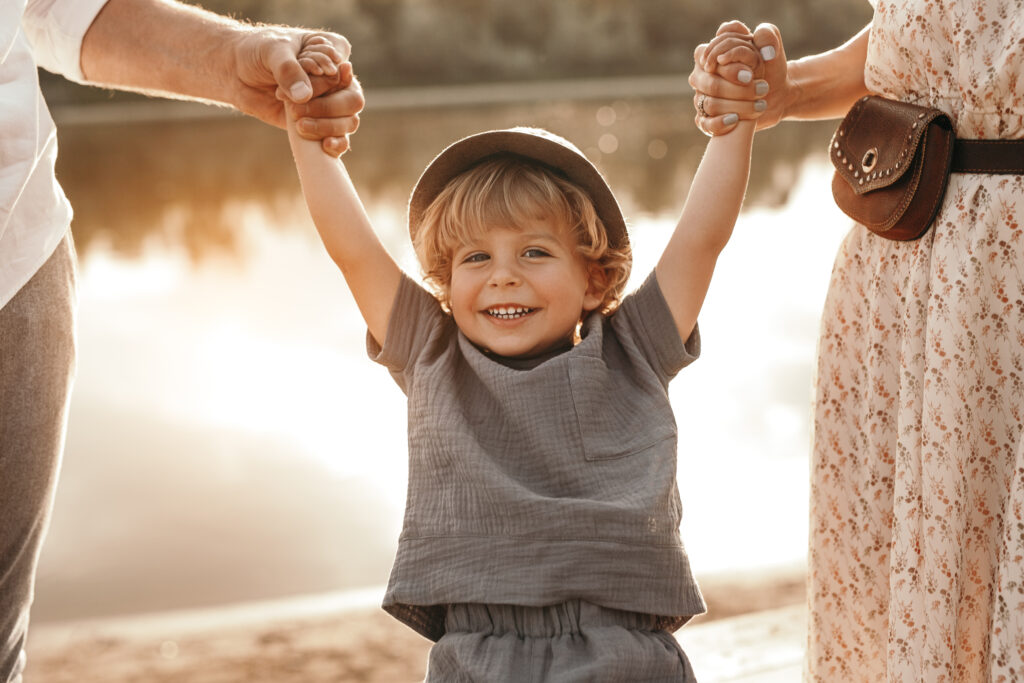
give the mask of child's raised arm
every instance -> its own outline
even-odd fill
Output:
[[[328,253],[341,270],[372,336],[382,345],[385,341],[390,313],[400,280],[401,271],[376,235],[345,167],[341,161],[324,153],[319,143],[301,138],[295,130],[295,119],[288,115],[288,137],[309,211]],[[346,64],[341,67],[347,72],[350,67]]]
[[[749,172],[751,148],[756,122],[752,120],[741,120],[729,134],[711,138],[693,180],[678,224],[655,270],[658,281],[674,318],[680,336],[686,340],[692,332],[708,289],[718,256],[729,240],[745,194]],[[759,56],[751,46],[745,58],[757,60]]]

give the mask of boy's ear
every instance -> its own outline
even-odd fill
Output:
[[[603,304],[605,295],[608,288],[608,278],[605,270],[598,262],[588,263],[588,286],[584,296],[583,307],[584,311],[589,312],[599,308]]]
[[[452,309],[451,302],[451,286],[450,279],[447,283],[443,284],[440,290],[441,298],[440,300],[443,310],[450,314]]]

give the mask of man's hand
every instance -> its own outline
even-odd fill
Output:
[[[348,40],[334,33],[305,31],[280,27],[260,27],[248,31],[238,42],[235,53],[238,94],[235,104],[240,110],[278,127],[285,127],[285,104],[296,105],[292,113],[298,120],[297,130],[303,138],[321,140],[325,153],[337,156],[348,149],[348,136],[356,130],[359,122],[358,115],[364,105],[362,91],[348,61],[351,50]],[[300,52],[304,61],[300,64]]]

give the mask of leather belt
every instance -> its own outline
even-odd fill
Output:
[[[1011,174],[1024,174],[1024,139],[1004,140],[976,140],[956,139],[953,150],[951,172],[962,173]]]

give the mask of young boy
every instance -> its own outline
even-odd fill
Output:
[[[410,232],[430,293],[403,274],[377,239],[343,164],[297,136],[291,124],[289,135],[307,203],[328,252],[340,268],[368,326],[370,357],[386,366],[409,398],[409,489],[403,530],[383,608],[435,642],[429,658],[427,680],[524,680],[691,681],[693,671],[671,632],[705,609],[679,536],[681,507],[676,486],[676,427],[667,395],[668,380],[700,354],[697,319],[718,256],[731,235],[746,187],[754,122],[743,121],[730,135],[710,140],[678,224],[654,272],[635,293],[622,297],[631,259],[625,221],[601,173],[569,142],[545,131],[524,128],[485,132],[453,143],[428,165],[413,191],[409,208]]]

